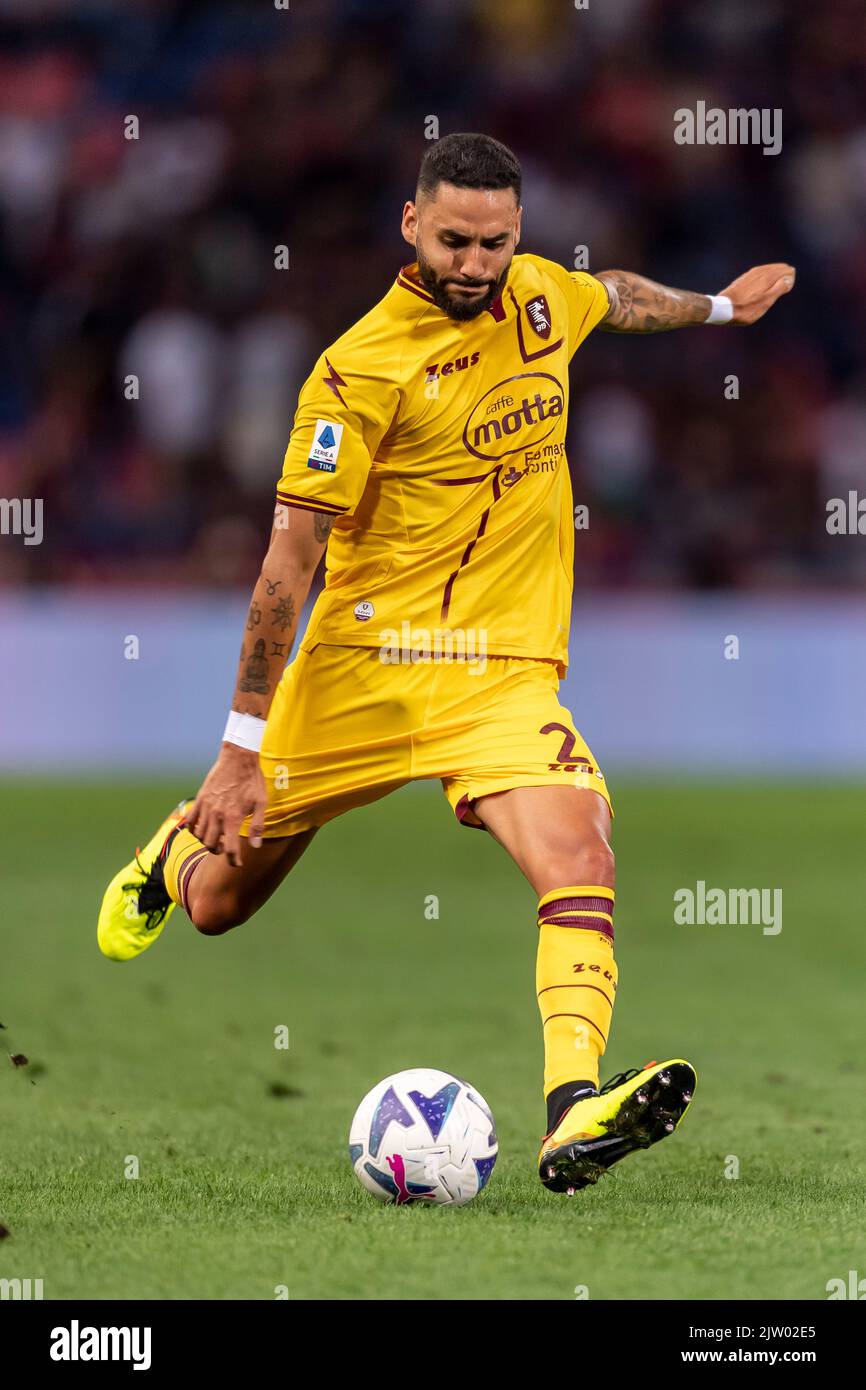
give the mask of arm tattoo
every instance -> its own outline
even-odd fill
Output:
[[[605,284],[610,302],[610,310],[598,327],[604,331],[630,333],[655,333],[705,322],[710,309],[709,297],[698,293],[670,288],[633,273],[617,270],[601,272],[597,277]]]
[[[263,575],[263,577],[266,587],[268,596],[273,596],[275,593],[277,588],[281,585],[282,581],[272,581]]]
[[[314,532],[316,540],[320,542],[326,542],[332,529],[334,518],[324,513],[314,512]]]
[[[295,605],[290,595],[278,599],[276,606],[271,609],[275,625],[283,632],[292,625],[295,615]]]
[[[251,603],[246,624],[247,630],[253,630],[261,621],[261,610],[254,599]]]
[[[266,695],[269,689],[268,679],[269,663],[265,655],[265,640],[260,638],[256,640],[252,653],[246,662],[243,674],[238,683],[238,691],[246,693],[254,693]]]

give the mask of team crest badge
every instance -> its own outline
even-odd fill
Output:
[[[544,293],[536,296],[526,304],[525,309],[530,323],[535,332],[543,339],[548,339],[551,332],[551,317],[547,301]]]

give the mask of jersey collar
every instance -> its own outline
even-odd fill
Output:
[[[400,269],[395,282],[397,286],[415,295],[434,307],[438,308],[434,300],[421,281],[417,261],[408,264]],[[497,323],[504,321],[507,314],[501,293],[497,298],[484,312],[490,314]]]

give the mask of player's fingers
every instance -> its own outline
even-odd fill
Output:
[[[769,292],[776,297],[781,294],[789,291],[793,286],[796,276],[795,268],[785,263],[781,263],[767,268],[770,273],[767,277],[769,281]]]
[[[263,797],[256,801],[250,821],[249,834],[249,841],[252,847],[257,848],[261,847],[264,827],[264,818],[266,806],[266,801]]]
[[[200,813],[197,820],[195,832],[196,836],[202,844],[209,848],[213,847],[212,846],[213,837],[210,831],[211,819],[209,809],[205,805]]]
[[[793,280],[788,276],[783,276],[773,283],[757,303],[753,307],[753,322],[763,316],[777,301],[781,297],[789,292],[793,286]]]
[[[212,853],[220,854],[220,840],[222,832],[222,817],[217,809],[209,807],[206,811],[197,837]]]
[[[224,852],[230,865],[237,868],[241,866],[240,825],[242,820],[237,817],[227,817],[224,823],[222,842]]]
[[[197,827],[201,814],[201,798],[199,794],[194,801],[190,809],[186,814],[185,819],[185,825],[194,835],[198,835]]]

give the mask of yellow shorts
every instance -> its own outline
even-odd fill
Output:
[[[558,677],[553,662],[511,657],[487,658],[485,662],[441,661],[395,664],[382,663],[379,649],[320,644],[299,653],[283,674],[271,707],[260,757],[269,792],[264,836],[285,837],[321,825],[351,809],[373,801],[413,780],[438,777],[460,822],[481,827],[472,805],[480,796],[524,786],[569,785],[595,790],[611,805],[606,782],[568,712],[557,700]]]

